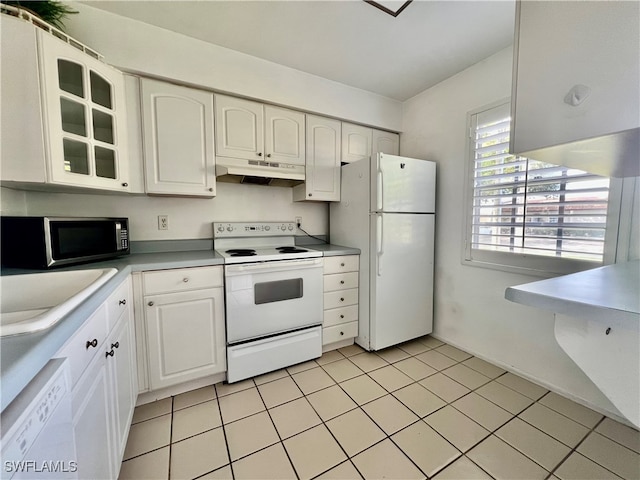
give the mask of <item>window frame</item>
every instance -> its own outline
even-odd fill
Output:
[[[475,144],[475,133],[472,121],[475,115],[501,106],[510,102],[510,96],[467,112],[464,183],[464,215],[462,251],[461,260],[463,265],[486,268],[547,278],[559,275],[573,273],[614,263],[616,258],[618,234],[622,197],[622,179],[610,177],[609,193],[603,259],[602,263],[571,258],[485,250],[471,248],[473,207]]]

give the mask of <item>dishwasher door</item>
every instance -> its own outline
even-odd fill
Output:
[[[0,416],[1,448],[0,455],[2,472],[0,477],[4,479],[77,479],[77,466],[71,407],[71,386],[69,369],[66,359],[52,359],[45,366],[24,389],[5,409]]]

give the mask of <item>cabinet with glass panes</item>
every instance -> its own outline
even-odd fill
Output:
[[[11,101],[3,106],[2,184],[37,183],[122,191],[129,192],[129,172],[126,141],[124,82],[122,73],[81,50],[81,46],[69,38],[61,39],[22,20],[2,16],[2,44],[16,46],[17,54],[4,56],[12,49],[3,47],[2,80],[3,99],[11,97]],[[36,102],[29,88],[39,90],[39,97]],[[10,116],[10,125],[4,124]]]

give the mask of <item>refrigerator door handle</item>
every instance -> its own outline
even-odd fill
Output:
[[[376,192],[377,190],[376,206],[378,211],[384,211],[383,202],[384,198],[383,189],[383,173],[381,168],[380,155],[377,155],[377,187]]]
[[[377,215],[376,235],[377,233],[376,244],[377,249],[376,251],[377,271],[377,275],[380,276],[382,275],[381,266],[381,258],[384,253],[384,246],[383,242],[384,236],[383,229],[384,231],[384,222],[382,214]]]

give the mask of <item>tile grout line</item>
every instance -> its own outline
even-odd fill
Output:
[[[170,412],[171,418],[170,428],[169,447],[168,469],[167,472],[167,479],[171,479],[171,462],[173,446],[173,432],[174,410],[174,398],[172,395],[171,400],[171,414]]]

